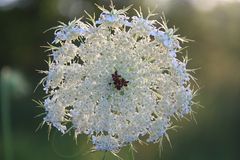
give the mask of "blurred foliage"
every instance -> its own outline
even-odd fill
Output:
[[[188,44],[190,46],[183,52],[188,52],[189,56],[193,59],[189,67],[196,68],[200,67],[195,76],[199,79],[199,84],[201,87],[200,94],[195,101],[200,101],[204,108],[196,109],[196,115],[197,125],[192,121],[183,120],[177,124],[184,126],[176,133],[172,131],[169,132],[172,144],[172,149],[165,139],[163,146],[164,146],[160,159],[159,156],[159,149],[157,144],[143,145],[135,145],[138,151],[135,155],[135,160],[155,160],[159,159],[167,160],[238,160],[240,127],[239,129],[240,115],[239,117],[240,109],[239,105],[240,99],[240,44],[240,34],[239,30],[240,26],[240,3],[230,3],[216,7],[205,12],[198,10],[187,0],[173,0],[168,4],[168,8],[157,8],[155,11],[160,13],[164,11],[170,26],[174,25],[179,28],[179,33],[195,41]],[[81,17],[84,9],[92,13],[100,14],[94,5],[98,0],[18,0],[15,5],[6,7],[0,5],[0,67],[1,69],[5,66],[21,71],[29,81],[30,88],[34,88],[43,76],[36,72],[37,69],[48,69],[44,61],[48,58],[48,54],[40,47],[53,40],[53,31],[43,34],[44,31],[53,26],[57,26],[57,21],[61,21],[66,22],[74,17]],[[31,99],[41,99],[44,95],[40,88],[36,93],[30,94],[27,97],[15,99],[11,98],[10,103],[11,104],[12,140],[13,157],[17,160],[68,159],[101,159],[104,153],[87,153],[90,147],[85,136],[79,137],[77,145],[71,136],[65,135],[63,136],[53,130],[49,142],[47,138],[47,126],[35,133],[36,128],[41,121],[41,118],[32,118],[42,111],[34,107],[35,105]],[[141,4],[144,11],[147,9],[142,0],[125,0],[119,1],[115,0],[117,7],[126,6],[133,3],[136,8]],[[2,126],[0,126],[0,159],[3,159],[3,155]],[[121,153],[121,156],[128,160],[128,149],[126,146]],[[109,1],[99,1],[100,4],[108,5]],[[108,154],[107,159],[113,159],[112,155]]]

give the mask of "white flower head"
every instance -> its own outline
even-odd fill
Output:
[[[130,26],[132,24],[128,22],[129,17],[127,16],[126,15],[126,11],[128,11],[129,10],[131,6],[128,7],[120,10],[116,10],[112,3],[111,7],[110,5],[111,11],[108,10],[103,7],[97,5],[97,6],[102,12],[98,20],[96,20],[96,24],[100,24],[109,26],[114,27],[120,27],[124,25],[126,26]]]
[[[194,93],[190,86],[191,75],[186,67],[188,61],[177,59],[182,39],[177,35],[175,35],[175,29],[168,28],[164,19],[160,22],[143,17],[142,13],[137,11],[137,16],[127,17],[126,13],[130,6],[124,9],[118,10],[113,7],[109,11],[102,7],[99,7],[102,11],[100,18],[96,20],[91,17],[92,25],[79,19],[71,22],[67,25],[61,24],[55,32],[55,39],[52,43],[59,47],[53,47],[51,56],[52,60],[49,65],[49,69],[46,73],[47,75],[43,84],[45,90],[48,95],[44,102],[46,116],[43,121],[56,128],[64,134],[71,129],[74,131],[76,136],[80,134],[87,134],[90,138],[96,150],[118,151],[122,147],[140,139],[143,136],[147,137],[147,142],[156,142],[165,135],[167,130],[172,126],[171,118],[176,117],[180,118],[192,112],[191,106]],[[157,28],[156,23],[162,24]]]

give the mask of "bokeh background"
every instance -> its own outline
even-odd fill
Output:
[[[133,4],[136,9],[141,5],[144,11],[149,7],[160,13],[164,12],[169,22],[169,27],[174,25],[179,29],[178,33],[195,41],[188,44],[189,47],[185,50],[193,60],[190,63],[189,68],[200,68],[195,75],[201,88],[200,94],[195,100],[200,101],[204,108],[194,108],[197,113],[195,117],[197,122],[184,120],[178,124],[182,126],[177,132],[169,131],[172,147],[164,139],[163,150],[159,158],[159,148],[157,144],[143,145],[135,145],[138,151],[135,155],[135,160],[238,160],[240,151],[240,105],[240,0],[114,0],[115,5],[119,8]],[[48,130],[46,126],[35,133],[35,130],[42,119],[33,117],[42,112],[31,99],[41,100],[44,95],[41,87],[33,94],[33,90],[43,75],[37,74],[36,69],[47,69],[47,64],[43,61],[48,59],[47,54],[42,47],[53,40],[53,31],[42,33],[47,29],[58,24],[57,21],[67,22],[75,17],[79,18],[84,14],[84,10],[99,15],[99,11],[93,3],[109,6],[109,0],[0,0],[0,58],[1,80],[1,108],[0,139],[0,160],[64,160],[68,159],[77,160],[95,160],[102,159],[103,153],[99,152],[93,153],[88,153],[90,147],[85,136],[80,136],[77,145],[70,135],[62,136],[53,129],[48,140]],[[120,154],[124,159],[131,159],[127,146]],[[118,159],[108,154],[106,159]],[[154,18],[160,19],[160,15]],[[130,14],[135,13],[131,10]]]

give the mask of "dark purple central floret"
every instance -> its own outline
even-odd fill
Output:
[[[122,78],[120,74],[119,76],[117,71],[114,72],[116,73],[112,74],[112,79],[114,83],[115,87],[117,90],[121,90],[121,89],[123,86],[127,86],[129,82],[130,81],[126,81],[123,77]]]

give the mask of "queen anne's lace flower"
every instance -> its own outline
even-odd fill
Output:
[[[44,85],[44,89],[49,96],[45,99],[44,103],[46,114],[44,121],[56,128],[64,134],[70,129],[74,130],[76,136],[82,133],[89,135],[96,150],[104,150],[117,151],[123,146],[133,142],[138,141],[140,137],[147,135],[147,142],[156,142],[165,135],[167,130],[171,127],[171,117],[181,117],[191,112],[191,108],[193,95],[193,91],[190,87],[190,76],[186,67],[187,61],[177,59],[177,54],[181,48],[179,42],[185,41],[174,34],[175,30],[167,27],[164,18],[161,23],[154,20],[149,20],[151,14],[145,19],[141,12],[137,12],[137,16],[130,18],[126,16],[126,12],[129,8],[118,10],[111,6],[111,11],[98,7],[103,11],[97,21],[90,17],[93,24],[88,23],[84,23],[81,19],[72,21],[67,25],[63,24],[57,27],[53,44],[59,47],[51,47],[52,51],[52,60],[49,65],[49,70],[45,79]],[[160,28],[155,24],[161,24]]]

